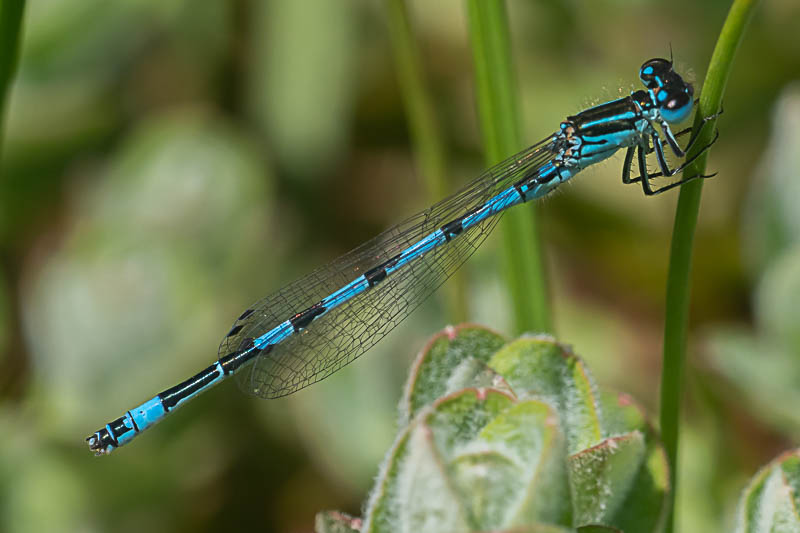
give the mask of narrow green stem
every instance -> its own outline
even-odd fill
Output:
[[[0,149],[2,145],[6,98],[10,85],[16,72],[19,44],[25,0],[0,0]]]
[[[488,165],[494,164],[518,151],[522,146],[520,139],[520,115],[512,67],[508,18],[503,0],[467,0],[470,39],[474,58],[477,100]],[[503,254],[505,259],[507,285],[512,299],[515,332],[552,332],[552,327],[544,262],[535,208],[529,204],[512,210],[503,218]]]
[[[431,205],[444,197],[448,190],[445,152],[444,143],[436,116],[432,98],[426,82],[418,48],[414,38],[407,6],[405,0],[387,0],[388,17],[396,66],[419,166],[425,181],[429,201]],[[457,271],[446,286],[450,321],[458,323],[466,321],[468,316],[468,306],[466,298],[466,281],[463,271]]]
[[[666,531],[672,532],[674,517],[674,502],[677,486],[677,468],[679,429],[679,418],[683,380],[683,370],[686,357],[690,291],[690,276],[693,241],[698,216],[703,180],[696,180],[681,187],[674,224],[666,294],[660,422],[662,435],[673,474],[670,509]],[[700,127],[702,118],[718,111],[721,107],[722,98],[732,66],[734,56],[742,37],[745,27],[757,4],[757,0],[734,0],[723,27],[711,58],[694,122],[695,131]],[[716,120],[706,123],[693,148],[686,157],[691,157],[712,141]],[[707,150],[696,162],[685,169],[684,176],[702,175],[706,169]]]
[[[2,151],[3,145],[6,101],[10,85],[16,72],[20,35],[25,4],[25,0],[0,0],[0,182],[3,178],[2,171]],[[23,358],[15,357],[8,357],[4,359],[0,358],[0,399],[17,395],[16,379],[21,373],[20,366],[24,366]],[[4,243],[0,242],[0,278],[6,278],[10,278],[12,270],[5,248]],[[7,319],[9,323],[9,331],[16,331],[18,316],[9,311]],[[7,301],[16,301],[13,294],[9,293]],[[5,349],[4,343],[0,342],[0,351]],[[0,284],[6,280],[1,279]]]

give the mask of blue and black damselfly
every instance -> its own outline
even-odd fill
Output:
[[[338,259],[287,286],[242,312],[221,343],[217,362],[183,382],[164,391],[110,423],[87,438],[90,449],[100,456],[120,447],[188,401],[236,373],[245,391],[265,399],[289,395],[334,373],[372,347],[443,283],[483,242],[507,208],[542,197],[589,166],[610,157],[621,148],[627,149],[622,170],[623,183],[639,183],[647,196],[658,194],[705,175],[690,176],[654,189],[652,178],[674,176],[712,145],[716,138],[675,169],[666,161],[664,143],[681,159],[698,138],[691,136],[685,150],[679,146],[677,138],[689,132],[689,128],[674,134],[669,127],[688,118],[693,107],[693,87],[674,71],[672,61],[656,58],[645,62],[638,73],[646,89],[591,108],[564,120],[556,133],[491,168],[454,195],[413,216]],[[646,157],[654,151],[660,172],[648,173]],[[640,176],[630,176],[635,156]]]

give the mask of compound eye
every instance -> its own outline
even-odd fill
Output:
[[[644,63],[640,69],[640,79],[645,86],[651,89],[658,87],[663,87],[669,75],[672,71],[672,63],[666,59],[658,58],[654,58]]]
[[[667,122],[672,123],[680,122],[688,116],[692,108],[692,93],[691,86],[687,86],[685,90],[673,93],[669,95],[665,102],[661,104],[661,113],[663,117]],[[668,89],[664,88],[660,92],[659,96]]]
[[[672,111],[678,110],[691,102],[691,99],[688,94],[684,93],[679,93],[673,97],[668,100],[665,107],[669,110]]]

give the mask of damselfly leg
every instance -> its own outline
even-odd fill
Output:
[[[644,194],[650,196],[662,193],[696,179],[707,179],[715,176],[716,174],[690,176],[658,188],[653,188],[648,180],[658,177],[671,177],[682,171],[704,153],[715,143],[719,136],[719,132],[717,130],[713,139],[696,154],[674,169],[670,169],[664,153],[663,142],[654,128],[644,139],[644,145],[631,146],[627,150],[622,169],[622,181],[626,184],[641,182]],[[665,130],[673,141],[668,143],[675,154],[681,157],[692,148],[698,137],[697,133],[692,136],[685,149],[679,149],[676,139],[692,131],[691,127],[684,129],[673,135],[667,126]],[[661,172],[651,172],[647,171],[646,155],[655,152]],[[640,175],[634,178],[630,176],[635,151],[637,156]],[[718,117],[723,112],[721,111],[703,118],[701,125],[697,130],[698,134],[709,121]]]
[[[700,133],[708,122],[717,118],[725,111],[721,108],[717,113],[703,117],[700,126],[694,132],[690,138],[685,148],[680,148],[676,139],[694,130],[692,126],[688,127],[673,135],[667,124],[662,123],[662,127],[670,146],[677,157],[682,158],[686,155],[696,142]],[[647,153],[652,153],[651,148]],[[695,105],[697,104],[697,100],[695,100]]]

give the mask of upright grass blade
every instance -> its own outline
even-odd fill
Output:
[[[0,156],[2,151],[3,127],[4,123],[6,99],[9,87],[13,79],[16,69],[18,55],[20,31],[25,4],[25,0],[0,0]]]
[[[25,4],[25,0],[0,0],[0,183],[3,179],[2,170],[2,161],[6,100],[10,86],[16,71],[22,22]],[[16,394],[15,377],[19,375],[19,365],[25,366],[18,357],[0,359],[0,398]],[[9,277],[11,269],[4,244],[0,238],[0,283],[4,282],[3,278]],[[12,313],[8,315],[12,323],[9,328],[17,327],[18,317]],[[0,219],[0,227],[4,223]],[[14,297],[9,293],[10,298]]]
[[[503,0],[467,0],[469,33],[473,52],[478,108],[486,151],[487,164],[491,165],[518,151],[522,146],[520,139],[519,109],[512,70],[508,18]],[[503,246],[506,266],[508,290],[512,299],[514,314],[514,328],[516,332],[550,332],[552,328],[543,255],[535,209],[532,205],[516,209],[506,214],[502,222]]]
[[[683,371],[686,356],[690,287],[690,273],[693,241],[703,184],[702,180],[696,180],[681,187],[674,224],[666,294],[660,422],[662,435],[673,474],[672,509],[669,516],[666,531],[670,533],[673,529],[678,447],[680,404],[681,400]],[[720,109],[723,95],[732,66],[734,56],[743,34],[745,27],[759,0],[734,0],[715,47],[704,83],[694,124],[695,131],[700,127],[702,117],[713,114]],[[711,121],[701,132],[694,148],[686,157],[692,157],[713,138],[715,121]],[[706,166],[707,151],[696,162],[685,169],[684,176],[704,174]],[[725,180],[723,176],[715,179]]]
[[[431,95],[428,89],[421,63],[419,50],[415,41],[405,0],[386,0],[388,18],[398,77],[405,104],[412,136],[419,166],[425,181],[430,206],[442,199],[448,192],[445,150]],[[452,277],[446,287],[450,321],[457,323],[465,322],[468,317],[468,306],[466,296],[466,285],[463,270],[459,270]]]

